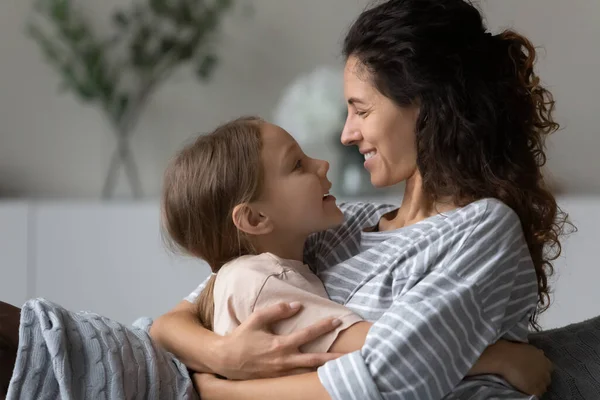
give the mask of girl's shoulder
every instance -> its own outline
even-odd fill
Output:
[[[249,277],[253,277],[268,276],[273,274],[282,272],[284,267],[281,259],[269,253],[264,253],[256,255],[247,255],[241,256],[225,264],[218,273],[217,276],[225,278],[234,275],[238,276],[243,275]]]

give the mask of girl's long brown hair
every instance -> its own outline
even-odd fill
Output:
[[[198,318],[207,329],[213,329],[214,309],[213,292],[217,273],[224,264],[242,255],[254,253],[249,239],[240,233],[234,223],[232,212],[237,205],[254,201],[260,193],[263,180],[263,169],[261,159],[261,120],[256,117],[245,117],[223,124],[210,134],[200,136],[192,143],[182,149],[170,163],[166,170],[164,177],[161,207],[163,231],[167,244],[206,261],[209,265],[213,273],[206,286],[199,296],[197,302]]]
[[[552,95],[542,84],[534,70],[536,51],[531,41],[510,29],[496,35],[487,32],[480,13],[468,0],[388,0],[362,13],[350,29],[343,44],[345,57],[356,56],[372,78],[373,83],[379,91],[400,106],[419,105],[420,114],[416,130],[417,164],[423,179],[424,190],[432,199],[449,198],[461,205],[487,197],[498,198],[518,214],[537,274],[538,292],[538,308],[529,321],[535,329],[537,315],[549,307],[548,277],[554,272],[552,263],[561,253],[560,237],[569,223],[545,182],[542,169],[546,162],[545,139],[559,128],[553,117],[555,103]]]

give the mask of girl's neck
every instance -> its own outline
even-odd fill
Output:
[[[418,170],[413,176],[406,181],[405,190],[401,205],[397,211],[387,219],[384,217],[380,223],[380,230],[391,230],[400,228],[411,225],[438,214],[452,210],[457,208],[453,201],[441,199],[434,201],[424,192],[422,178]]]
[[[255,237],[254,246],[259,253],[264,253],[266,252],[271,253],[280,258],[285,259],[303,262],[304,245],[306,241],[307,237],[298,237],[292,238],[288,236],[273,232],[271,234]]]

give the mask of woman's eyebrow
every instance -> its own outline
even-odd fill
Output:
[[[364,101],[360,99],[355,97],[352,97],[347,100],[348,104],[353,105],[357,103],[362,104],[364,105],[365,103]]]

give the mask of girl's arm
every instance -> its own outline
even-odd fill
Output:
[[[173,354],[190,369],[194,371],[210,373],[221,373],[224,368],[221,357],[223,353],[223,338],[202,326],[197,318],[194,305],[186,300],[177,305],[174,309],[156,319],[150,329],[150,335],[160,346]]]
[[[267,400],[278,400],[284,398],[289,400],[302,399],[332,399],[319,380],[317,373],[313,373],[272,379],[265,379],[246,381],[231,381],[219,379],[210,374],[194,374],[192,378],[196,387],[202,392],[203,400],[252,400],[256,399]],[[550,362],[544,355],[542,351],[530,345],[505,341],[500,341],[487,348],[468,375],[491,374],[497,374],[502,376],[512,385],[524,393],[540,397],[545,393],[550,383],[550,375],[552,371],[552,366]],[[350,341],[359,340],[361,332],[355,329],[357,334],[354,338],[347,336]]]
[[[534,346],[529,344],[512,342],[503,340],[500,340],[487,348],[477,362],[473,368],[469,371],[468,376],[488,374],[494,374],[502,376],[507,382],[522,392],[530,395],[534,395],[540,397],[546,392],[551,383],[551,375],[554,368],[552,363],[545,355],[543,351]]]
[[[240,381],[232,381],[220,379],[210,374],[194,374],[192,378],[199,393],[202,393],[202,400],[279,400],[283,399],[290,400],[303,400],[307,399],[316,400],[332,400],[328,393],[322,385],[316,372],[277,378]]]
[[[235,381],[218,379],[214,375],[197,373],[192,376],[195,385],[202,394],[204,400],[252,400],[256,399],[267,400],[278,400],[282,398],[291,400],[308,398],[318,400],[331,398],[320,381],[316,372],[299,375],[289,376],[281,378]],[[501,376],[523,393],[540,397],[545,393],[550,383],[550,377],[552,370],[552,364],[544,355],[542,351],[528,344],[516,343],[501,340],[486,349],[473,368],[469,371],[468,376],[484,374],[495,374]],[[340,351],[347,350],[364,341],[370,323],[359,323],[342,332],[332,347]]]
[[[267,400],[278,400],[283,398],[291,400],[300,399],[327,399],[331,398],[321,383],[316,372],[273,379],[261,379],[242,381],[235,381],[218,379],[210,374],[194,374],[193,379],[196,386],[202,394],[204,400],[252,400],[256,399]],[[522,392],[532,395],[541,396],[547,389],[550,382],[551,364],[542,351],[530,345],[505,341],[501,340],[487,348],[467,375],[494,374],[501,376]],[[368,331],[373,324],[366,322],[360,322],[341,332],[332,346],[330,350],[342,353],[349,353],[360,349],[364,344]]]

